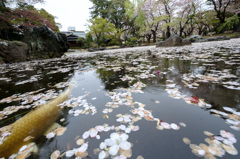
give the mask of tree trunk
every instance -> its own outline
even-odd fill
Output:
[[[151,41],[151,35],[153,34],[146,34],[147,42],[150,43]]]
[[[169,38],[171,35],[170,30],[170,26],[167,27],[166,38]]]
[[[153,43],[156,43],[156,31],[152,30],[150,31],[152,31],[153,39]]]
[[[180,29],[179,35],[181,38],[183,34],[183,30],[185,29],[181,28]]]

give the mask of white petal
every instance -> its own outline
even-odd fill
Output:
[[[105,127],[104,130],[106,132],[110,131],[112,129],[109,127]]]
[[[101,151],[98,156],[99,159],[104,159],[106,156],[106,152],[105,151]]]
[[[125,131],[125,133],[130,133],[131,132],[131,128],[127,128]]]
[[[114,146],[110,147],[109,152],[110,155],[114,156],[118,153],[119,149],[119,146],[117,145],[112,145]]]
[[[206,153],[206,151],[204,150],[198,150],[198,154],[201,156],[204,156]]]
[[[100,139],[100,135],[97,135],[96,138],[97,139],[99,140]]]
[[[105,149],[107,146],[105,142],[101,142],[100,147],[100,149]]]
[[[115,121],[119,122],[122,122],[123,120],[122,116],[121,118],[119,118]]]
[[[236,143],[237,141],[238,140],[234,137],[229,137],[228,140],[232,143]]]
[[[125,125],[120,125],[119,128],[120,129],[124,131],[125,131],[126,127]]]
[[[104,141],[107,146],[112,146],[117,143],[116,142],[116,141],[109,139],[105,139],[105,141]]]
[[[79,149],[80,152],[85,152],[88,148],[88,143],[84,143]]]
[[[139,115],[142,117],[144,117],[144,113],[141,111],[139,111],[138,114]]]
[[[74,154],[74,150],[70,150],[66,151],[66,157],[72,157]]]
[[[90,133],[91,138],[93,138],[97,136],[98,132],[97,130],[92,130]]]
[[[112,133],[110,136],[111,139],[114,140],[119,140],[120,138],[119,134],[117,133]]]
[[[170,125],[172,129],[177,130],[180,128],[174,123],[170,123],[172,124]]]
[[[91,132],[88,131],[84,132],[84,134],[82,136],[83,139],[85,139],[89,137],[90,133]]]
[[[96,126],[97,131],[100,132],[104,131],[104,127],[100,125],[101,126]]]
[[[129,136],[126,134],[124,133],[120,135],[120,137],[122,141],[126,141],[127,140]]]
[[[170,125],[169,124],[165,122],[161,122],[161,126],[162,126],[166,129],[170,129]]]
[[[47,134],[46,137],[46,138],[50,139],[54,137],[56,135],[52,132],[51,132]]]
[[[119,156],[117,156],[112,159],[128,159],[123,155]]]
[[[124,150],[128,150],[132,147],[131,146],[130,142],[124,141],[125,142],[121,142],[119,146],[121,146],[119,147]]]

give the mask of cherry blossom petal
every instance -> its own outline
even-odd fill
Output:
[[[89,137],[90,133],[91,132],[88,131],[84,132],[84,134],[82,136],[83,139],[87,139]]]
[[[54,137],[55,135],[55,133],[51,132],[47,134],[46,137],[48,139],[50,139]]]
[[[100,149],[104,149],[108,147],[107,146],[105,142],[101,142],[100,147]]]
[[[105,151],[101,151],[98,156],[99,159],[104,159],[106,156],[106,152]]]
[[[121,139],[121,140],[126,141],[127,140],[129,136],[126,134],[124,133],[120,135]]]
[[[112,133],[110,136],[111,139],[114,140],[119,140],[120,138],[119,134],[117,133]]]
[[[131,148],[131,144],[129,142],[125,141],[123,142],[121,142],[119,146],[120,146],[121,149],[125,150],[129,150]]]
[[[109,139],[105,139],[104,143],[108,146],[112,146],[117,143],[113,140]]]
[[[103,132],[104,131],[104,127],[100,125],[101,126],[96,126],[97,131],[99,132]]]
[[[71,157],[75,154],[74,150],[70,150],[66,151],[66,157]]]
[[[98,131],[94,129],[95,130],[91,130],[90,135],[91,138],[93,138],[97,136],[98,132]]]
[[[81,152],[83,152],[87,150],[88,148],[88,143],[84,143],[78,150]]]
[[[114,146],[110,147],[109,152],[110,155],[114,156],[118,153],[119,149],[119,146],[117,145],[112,145]]]

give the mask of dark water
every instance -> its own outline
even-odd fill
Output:
[[[233,145],[239,153],[240,149],[239,116],[233,119],[236,123],[234,124],[226,123],[229,118],[228,114],[234,114],[239,115],[240,109],[240,94],[239,77],[240,69],[239,54],[229,53],[224,49],[222,53],[213,55],[211,58],[198,58],[190,59],[188,55],[180,54],[167,54],[163,55],[148,51],[139,53],[124,53],[115,55],[107,54],[100,54],[89,57],[84,57],[48,60],[0,66],[0,100],[9,97],[14,97],[8,102],[4,102],[0,103],[0,109],[2,113],[9,107],[14,106],[29,105],[30,109],[21,109],[4,117],[5,119],[0,120],[0,127],[8,125],[12,123],[31,110],[31,108],[36,106],[34,102],[41,100],[42,103],[51,89],[53,94],[58,94],[66,88],[65,83],[70,81],[75,83],[71,93],[71,98],[86,95],[83,99],[98,111],[92,115],[92,111],[75,116],[68,111],[72,110],[76,110],[81,107],[64,107],[61,115],[57,121],[62,127],[67,127],[67,131],[63,135],[48,139],[44,136],[35,141],[39,149],[39,154],[33,154],[28,158],[48,158],[55,150],[59,150],[61,154],[68,150],[80,147],[76,143],[76,137],[82,138],[82,135],[87,131],[99,125],[107,124],[115,128],[121,125],[129,126],[129,123],[121,123],[116,121],[118,114],[135,116],[131,111],[138,108],[137,104],[130,106],[126,104],[119,104],[118,108],[105,107],[108,102],[114,102],[111,98],[111,92],[115,92],[115,96],[119,93],[129,93],[133,85],[139,81],[147,85],[141,89],[145,93],[135,93],[131,92],[132,99],[130,101],[145,104],[144,109],[151,111],[153,117],[170,124],[175,122],[180,128],[179,130],[169,129],[160,130],[156,128],[158,121],[149,121],[142,118],[132,125],[139,127],[139,130],[126,133],[123,129],[116,131],[130,135],[127,141],[132,144],[131,148],[132,154],[130,158],[136,158],[140,155],[146,159],[154,159],[161,158],[165,159],[190,158],[197,158],[189,146],[183,142],[183,138],[186,137],[191,140],[191,143],[199,145],[201,143],[208,144],[203,140],[208,137],[202,132],[208,131],[216,135],[220,135],[220,130],[226,130],[233,134],[237,140]],[[98,133],[101,139],[91,138],[84,139],[88,144],[88,156],[85,158],[98,158],[98,154],[94,154],[94,149],[99,148],[100,143],[109,137],[115,130],[109,130],[109,131]],[[205,104],[201,107],[194,103],[190,104],[186,103],[184,98],[174,99],[175,95],[170,95],[165,89],[176,90],[186,97],[190,97],[194,96],[200,99],[204,99]],[[228,159],[240,158],[240,155],[230,155],[227,151],[223,157]],[[29,97],[28,96],[42,94],[40,98],[35,97],[32,102]],[[106,114],[102,112],[105,108],[112,109],[112,112]],[[231,113],[225,109],[226,107],[235,110]],[[123,80],[126,75],[134,79]],[[62,81],[61,88],[54,86]],[[31,94],[26,94],[27,92],[38,91]],[[180,124],[182,122],[187,126],[185,127]],[[197,83],[197,86],[192,86],[193,83]],[[186,83],[186,77],[190,79]],[[50,96],[46,101],[51,100]],[[31,101],[25,104],[24,101]],[[122,100],[126,97],[120,97]],[[234,125],[234,129],[230,127]]]

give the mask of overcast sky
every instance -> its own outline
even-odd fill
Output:
[[[56,22],[60,23],[62,26],[63,27],[59,29],[62,31],[67,31],[67,29],[69,26],[73,26],[75,27],[77,31],[84,31],[88,28],[85,25],[90,16],[90,12],[89,8],[92,7],[92,3],[88,0],[45,0],[45,4],[38,4],[34,5],[37,9],[43,8],[48,12],[53,15],[57,17]]]

